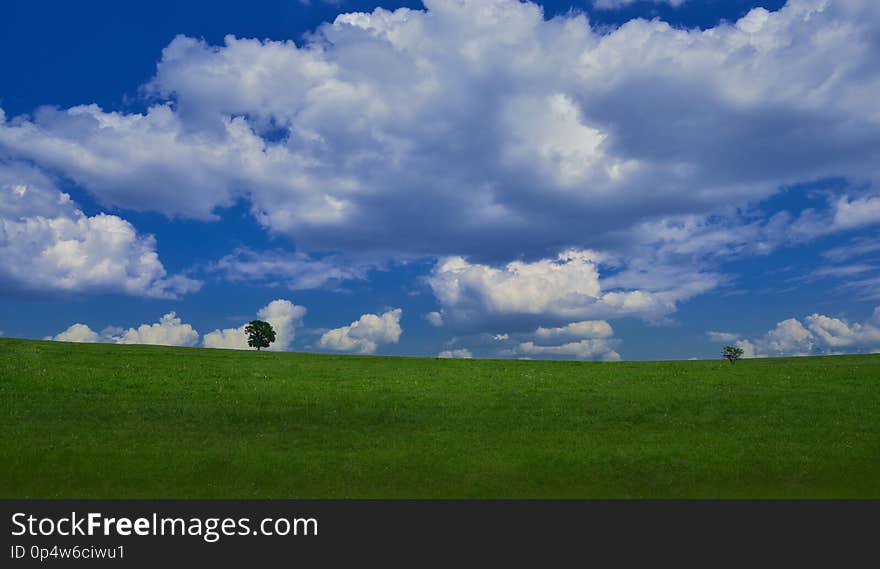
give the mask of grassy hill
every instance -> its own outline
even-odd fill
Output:
[[[787,497],[880,497],[880,356],[851,356],[740,361],[735,367],[724,361],[603,363],[447,360],[244,352],[143,346],[89,345],[0,339],[0,497]]]

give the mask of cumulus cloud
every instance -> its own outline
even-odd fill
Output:
[[[633,20],[613,30],[591,26],[586,15],[573,13],[545,20],[539,6],[514,0],[426,0],[424,9],[342,14],[316,30],[303,44],[226,37],[221,46],[178,36],[165,48],[149,90],[158,102],[142,113],[111,112],[93,105],[37,110],[30,117],[0,118],[0,150],[59,172],[91,191],[102,203],[206,220],[219,208],[244,198],[256,219],[272,231],[292,236],[304,250],[372,250],[397,254],[458,255],[495,264],[518,256],[547,257],[566,247],[596,247],[597,241],[650,219],[712,213],[723,203],[741,206],[767,197],[791,184],[839,176],[864,184],[866,194],[842,196],[834,222],[840,228],[863,226],[875,218],[877,167],[874,152],[880,142],[880,119],[875,94],[880,88],[880,7],[864,0],[791,0],[778,12],[756,7],[739,21],[705,29],[679,30],[662,21]],[[599,6],[621,5],[626,0],[600,0]]]
[[[520,342],[513,350],[502,350],[503,354],[543,357],[564,357],[580,359],[597,359],[605,361],[618,361],[622,358],[616,349],[620,341],[612,337],[614,333],[610,324],[605,321],[581,321],[570,323],[564,326],[548,328],[540,325],[531,335],[531,340]]]
[[[46,338],[50,340],[68,342],[95,343],[144,344],[174,346],[195,346],[199,339],[199,333],[189,324],[183,323],[174,311],[163,315],[157,323],[149,324],[143,324],[135,328],[122,329],[109,327],[98,333],[85,324],[77,323],[57,335]]]
[[[0,124],[0,144],[15,153],[61,172],[92,191],[103,203],[135,209],[154,210],[170,215],[210,220],[214,207],[232,204],[231,180],[227,178],[232,166],[261,148],[260,142],[241,121],[224,121],[225,138],[196,131],[188,132],[178,115],[167,105],[153,106],[144,114],[105,112],[95,105],[83,105],[66,109],[40,108],[31,120]]]
[[[463,349],[444,350],[439,353],[437,357],[443,359],[470,359],[474,357],[471,351],[463,348]]]
[[[380,315],[372,314],[364,314],[356,321],[346,326],[330,330],[323,334],[319,342],[320,347],[329,350],[362,354],[374,354],[380,344],[397,344],[402,333],[400,322],[402,310],[398,308],[386,312]]]
[[[435,327],[439,327],[443,326],[444,322],[443,317],[441,313],[437,311],[433,311],[426,314],[425,318],[431,325]]]
[[[176,346],[195,346],[199,339],[199,334],[191,325],[183,323],[174,311],[162,316],[159,322],[152,324],[143,324],[136,328],[131,328],[122,333],[115,343],[121,344],[146,344]]]
[[[784,355],[807,355],[811,353],[815,342],[813,335],[797,319],[791,318],[778,323],[776,327],[767,333],[760,345],[765,353]]]
[[[535,332],[535,337],[543,339],[568,338],[605,338],[613,336],[613,330],[609,323],[605,321],[582,321],[568,324],[564,326],[551,328],[539,327]]]
[[[817,314],[810,315],[806,319],[807,326],[820,342],[831,348],[839,348],[864,347],[874,350],[880,347],[880,307],[877,307],[871,319],[864,323],[849,323],[844,320]]]
[[[738,340],[735,344],[744,350],[744,357],[800,356],[854,352],[873,352],[880,349],[880,307],[879,305],[865,322],[852,322],[842,319],[814,313],[806,317],[803,322],[795,318],[790,318],[782,321],[761,337]],[[728,339],[712,338],[716,341],[728,341]]]
[[[0,162],[0,293],[119,292],[137,296],[173,298],[180,294],[198,290],[200,283],[181,275],[169,276],[158,256],[154,237],[142,235],[127,221],[115,215],[101,214],[87,217],[67,195],[57,190],[52,180],[38,170],[20,164]]]
[[[574,342],[570,342],[560,345],[537,345],[531,341],[518,344],[516,349],[517,353],[530,356],[571,357],[579,359],[600,359],[604,361],[620,361],[620,355],[614,349],[614,342],[603,339],[595,340],[582,340]]]
[[[248,339],[245,330],[245,324],[237,328],[218,329],[204,335],[203,342],[203,346],[207,348],[224,349],[233,349],[244,350],[251,349],[248,345],[247,341]]]
[[[470,262],[460,257],[452,257],[439,262],[427,280],[443,310],[443,314],[458,322],[479,321],[494,317],[528,316],[572,322],[587,317],[610,317],[635,316],[655,321],[676,309],[676,303],[714,285],[695,280],[688,282],[679,275],[678,280],[665,282],[655,279],[654,284],[659,286],[659,290],[632,290],[622,273],[609,281],[622,287],[604,291],[598,268],[600,256],[596,252],[570,250],[550,259],[544,259],[529,263],[518,261],[499,267]]]
[[[89,326],[80,323],[76,323],[60,333],[47,339],[55,341],[66,342],[89,343],[95,343],[105,341],[100,335],[92,330]]]
[[[508,333],[496,334],[487,333],[467,334],[455,337],[452,341],[459,346],[467,346],[467,350],[478,348],[492,353],[496,356],[504,358],[537,359],[569,359],[619,361],[622,357],[618,351],[621,341],[614,337],[614,330],[607,321],[597,320],[572,322],[561,326],[539,326],[526,331],[512,331]]]
[[[289,300],[279,299],[273,301],[258,311],[257,318],[271,324],[276,334],[275,342],[267,350],[284,351],[290,348],[295,338],[295,329],[300,325],[307,312],[306,308],[295,304]],[[204,335],[203,342],[204,347],[210,348],[237,349],[245,350],[250,349],[247,342],[248,338],[245,331],[246,323],[237,328],[219,329]]]

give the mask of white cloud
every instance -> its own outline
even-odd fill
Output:
[[[57,341],[66,342],[91,343],[96,343],[104,340],[88,326],[80,323],[75,323],[61,333],[46,339]]]
[[[514,0],[427,0],[426,9],[344,14],[315,31],[304,44],[227,37],[219,47],[181,36],[166,46],[149,90],[160,101],[143,113],[108,112],[89,104],[61,110],[39,109],[30,117],[0,118],[0,150],[59,172],[90,190],[101,203],[209,220],[219,207],[244,198],[256,219],[270,230],[292,236],[304,251],[363,249],[397,254],[458,255],[494,264],[516,256],[547,257],[563,247],[597,247],[596,241],[649,220],[716,212],[722,203],[741,207],[798,182],[841,176],[866,185],[866,195],[846,196],[835,216],[837,228],[864,226],[876,218],[878,169],[873,150],[880,144],[880,116],[875,99],[880,86],[880,7],[864,0],[793,0],[776,12],[756,8],[740,20],[705,30],[675,28],[662,21],[633,20],[613,30],[591,26],[585,15],[568,14],[546,21],[539,6]]]
[[[855,346],[865,346],[875,349],[880,346],[880,306],[875,311],[873,318],[865,323],[849,323],[840,319],[817,314],[812,314],[806,318],[807,326],[820,341],[831,348],[847,348]]]
[[[126,329],[109,327],[98,333],[93,331],[86,324],[77,323],[57,335],[45,338],[50,340],[74,342],[98,342],[124,344],[147,344],[177,346],[196,346],[199,342],[199,333],[189,324],[183,322],[173,311],[162,317],[159,322]],[[295,328],[301,325],[306,309],[287,300],[280,299],[271,302],[257,312],[257,317],[270,323],[276,333],[276,341],[267,349],[278,351],[287,350],[293,343],[295,336]],[[249,349],[243,327],[218,330],[205,334],[202,343],[207,348]]]
[[[370,269],[378,267],[376,263],[361,263],[349,262],[337,256],[327,256],[315,258],[303,253],[278,251],[257,252],[246,248],[240,248],[218,261],[212,266],[213,270],[222,272],[229,280],[236,281],[280,283],[292,290],[314,289],[336,284],[344,281],[365,279]]]
[[[199,333],[189,324],[183,323],[174,311],[162,316],[158,323],[140,325],[136,328],[125,329],[109,327],[99,333],[94,331],[87,325],[80,323],[76,323],[57,335],[48,337],[45,339],[57,341],[91,343],[143,344],[174,346],[195,346],[199,339]]]
[[[500,316],[530,316],[567,321],[578,320],[587,317],[609,317],[636,316],[647,319],[658,319],[675,310],[677,302],[704,290],[703,283],[680,278],[668,283],[655,282],[662,290],[632,290],[625,287],[604,292],[598,269],[599,255],[592,251],[565,251],[554,259],[544,259],[530,263],[516,261],[499,268],[483,264],[471,263],[460,257],[449,258],[438,263],[428,281],[438,301],[443,307],[443,314],[460,322]],[[621,285],[632,285],[620,275],[608,282]]]
[[[588,251],[563,254],[557,259],[546,259],[534,263],[514,262],[499,269],[487,265],[473,264],[460,257],[449,258],[437,265],[429,282],[439,302],[446,307],[455,308],[474,304],[490,313],[514,313],[541,314],[552,310],[559,312],[572,310],[561,303],[567,300],[571,303],[595,302],[600,293],[599,277],[596,265],[597,255]]]
[[[275,342],[267,350],[284,351],[289,349],[295,338],[295,328],[300,326],[307,311],[305,307],[297,305],[288,300],[279,299],[273,301],[258,311],[257,317],[271,324],[276,334]],[[244,350],[251,349],[248,345],[245,330],[246,323],[237,328],[217,330],[204,335],[203,345],[208,348],[239,349]]]
[[[71,292],[118,292],[139,296],[170,298],[199,289],[200,282],[179,275],[169,276],[159,259],[153,237],[140,235],[129,222],[115,215],[101,214],[87,217],[68,196],[56,189],[52,180],[37,170],[17,164],[8,164],[0,161],[0,292],[31,292],[48,293]]]
[[[667,4],[673,7],[678,7],[684,4],[688,0],[594,0],[593,4],[594,8],[601,10],[612,10],[622,8],[640,2],[659,4]]]
[[[747,340],[738,340],[735,344],[735,346],[743,350],[742,357],[746,358],[767,357],[762,354],[758,354],[756,347],[751,341]]]
[[[470,350],[466,349],[454,349],[452,350],[445,350],[440,352],[437,357],[443,359],[470,359],[474,357]]]
[[[841,319],[815,313],[805,317],[804,323],[794,318],[784,320],[760,338],[739,340],[735,345],[744,349],[745,357],[797,356],[854,352],[872,352],[880,348],[880,307],[877,307],[872,315],[864,322],[851,322]]]
[[[604,361],[620,361],[620,356],[614,349],[615,342],[604,339],[587,339],[558,345],[537,345],[532,341],[520,343],[517,347],[515,352],[531,356],[573,357],[579,359],[600,359]]]
[[[284,350],[290,347],[295,337],[295,328],[300,325],[302,320],[307,312],[305,307],[296,305],[288,300],[274,300],[265,307],[258,311],[258,317],[270,323],[275,330],[276,336],[275,349],[280,350]]]
[[[42,171],[21,163],[0,161],[0,218],[13,221],[36,217],[53,218],[59,216],[71,217],[77,214],[77,208],[68,195],[57,190],[54,181]]]
[[[231,349],[246,350],[251,349],[247,344],[248,339],[245,330],[245,325],[237,328],[219,329],[215,330],[204,335],[203,340],[203,346],[207,348],[222,349]]]
[[[849,197],[844,197],[839,200],[836,205],[836,210],[834,216],[833,227],[843,229],[851,229],[874,224],[880,223],[880,196],[879,196],[851,200]]]
[[[443,317],[441,313],[436,311],[432,311],[425,315],[426,320],[433,326],[438,327],[442,327],[444,323]]]
[[[232,204],[234,181],[227,178],[230,171],[262,148],[261,141],[239,120],[224,121],[221,127],[226,137],[197,131],[188,132],[177,114],[167,105],[153,106],[143,115],[105,112],[95,105],[83,105],[64,110],[45,108],[36,112],[33,121],[0,124],[0,145],[50,168],[57,169],[89,189],[105,203],[135,209],[155,210],[170,215],[180,215],[209,220],[215,206]]]
[[[568,338],[579,338],[583,339],[594,338],[607,338],[613,336],[613,330],[607,321],[582,321],[568,324],[564,326],[551,328],[539,327],[535,332],[535,337],[543,339]]]
[[[777,246],[786,242],[801,242],[837,233],[856,230],[880,223],[880,196],[872,195],[861,195],[855,196],[846,194],[838,196],[834,195],[830,196],[827,210],[820,210],[808,209],[800,213],[798,217],[791,220],[787,227],[783,231],[771,236],[761,236],[772,246]]]
[[[619,233],[618,239],[631,242],[616,255],[604,253],[605,259],[615,259],[623,268],[602,280],[603,288],[619,287],[657,291],[665,289],[679,290],[679,299],[686,299],[732,282],[735,277],[717,272],[723,262],[751,257],[767,255],[784,246],[797,245],[842,231],[853,231],[865,228],[874,220],[867,206],[864,215],[851,213],[847,208],[859,211],[862,204],[869,202],[869,198],[835,197],[834,192],[826,192],[824,204],[809,207],[798,212],[778,211],[769,217],[759,206],[751,209],[728,208],[716,214],[671,216],[638,224],[630,230]],[[836,262],[877,251],[870,237],[858,237],[847,246],[835,248],[825,252],[825,257]],[[875,270],[873,264],[862,263],[841,267],[822,267],[801,278],[807,280],[823,277],[847,277]],[[870,298],[877,287],[869,279],[859,283],[852,280],[844,286],[861,287],[865,292],[862,298]]]
[[[571,359],[617,361],[622,358],[617,350],[621,341],[614,337],[614,332],[609,322],[596,320],[594,321],[578,321],[555,327],[539,326],[528,331],[517,331],[501,334],[479,333],[455,337],[453,341],[457,345],[468,345],[467,349],[477,348],[492,351],[496,356],[505,358],[514,357],[521,359]]]
[[[778,211],[767,219],[760,209],[726,211],[711,215],[694,215],[672,216],[640,223],[633,228],[634,241],[643,249],[647,247],[656,258],[683,257],[694,259],[721,259],[768,254],[782,246],[804,243],[817,238],[840,232],[858,229],[880,220],[872,214],[869,207],[862,208],[863,204],[873,200],[866,198],[853,199],[847,195],[828,202],[824,208],[807,208],[800,212]],[[832,255],[840,256],[840,251],[833,251]]]
[[[707,335],[710,341],[714,342],[723,343],[729,343],[734,342],[739,339],[739,335],[735,333],[723,332],[709,331]]]
[[[94,105],[38,109],[31,115],[8,119],[0,109],[0,150],[5,158],[31,163],[78,183],[105,205],[210,220],[219,208],[243,200],[264,228],[294,238],[302,253],[235,251],[214,265],[230,279],[275,282],[296,290],[364,278],[371,265],[347,262],[365,250],[389,257],[456,255],[440,262],[428,280],[442,309],[427,316],[434,325],[520,318],[512,333],[592,319],[633,316],[661,322],[685,300],[719,286],[726,278],[707,270],[717,258],[766,253],[783,243],[869,226],[878,220],[876,148],[880,145],[880,64],[880,7],[857,0],[792,0],[778,12],[757,8],[740,20],[707,30],[675,28],[661,21],[634,20],[610,31],[575,13],[545,20],[539,6],[514,0],[427,0],[424,9],[342,14],[301,43],[228,38],[219,46],[180,36],[166,46],[148,91],[156,99],[144,113],[110,112]],[[166,274],[153,241],[116,215],[86,216],[54,190],[38,194],[18,175],[0,201],[0,290],[118,291],[166,298],[198,288],[197,281]],[[765,216],[751,205],[795,183],[839,176],[851,181],[846,191],[830,196],[827,210]],[[240,328],[212,332],[210,343],[242,347]],[[616,253],[611,271],[587,246]],[[880,284],[867,278],[858,285],[877,296]],[[344,251],[346,255],[320,255],[315,251]],[[601,0],[608,7],[628,0]],[[750,215],[725,213],[740,207]]]
[[[544,357],[572,357],[578,359],[597,359],[605,361],[619,361],[621,358],[615,347],[621,342],[613,337],[614,332],[610,324],[605,321],[581,321],[570,323],[564,326],[550,328],[541,326],[536,329],[531,335],[533,339],[519,343],[513,350],[503,350],[502,354],[522,355]]]
[[[366,354],[374,354],[380,344],[397,344],[402,332],[400,325],[402,310],[398,308],[386,312],[380,315],[372,314],[364,314],[356,321],[347,326],[333,329],[323,334],[319,342],[320,347],[328,350]]]
[[[807,355],[812,351],[814,344],[814,339],[811,333],[796,319],[791,318],[778,323],[776,327],[767,333],[764,339],[763,345],[767,353],[782,355]]]
[[[174,346],[195,346],[199,340],[199,334],[191,325],[183,323],[175,312],[170,312],[162,317],[158,323],[141,325],[137,328],[131,328],[125,331],[115,342],[121,344],[144,344]]]

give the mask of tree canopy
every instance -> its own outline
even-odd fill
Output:
[[[723,348],[722,355],[725,358],[733,364],[744,355],[744,350],[738,347],[728,345]]]
[[[271,324],[267,322],[259,320],[254,320],[245,326],[245,331],[248,337],[248,345],[257,348],[258,352],[262,348],[268,348],[276,339],[276,334]]]

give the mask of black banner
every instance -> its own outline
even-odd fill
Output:
[[[587,564],[600,560],[622,563],[652,561],[688,561],[713,564],[721,560],[755,563],[789,562],[795,559],[834,563],[875,560],[876,521],[880,512],[879,501],[449,501],[171,500],[0,500],[3,521],[2,567],[112,564],[118,566],[251,563],[256,562],[313,563],[325,566],[346,562],[420,566],[430,561],[469,566],[477,562],[514,562],[541,566]]]

